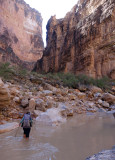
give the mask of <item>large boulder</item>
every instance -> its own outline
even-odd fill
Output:
[[[104,93],[102,97],[102,99],[106,101],[111,104],[115,104],[115,96],[109,93]]]
[[[54,92],[58,89],[57,88],[47,83],[43,83],[42,85],[45,90],[49,90]]]
[[[88,158],[85,159],[88,160],[115,160],[115,147],[114,145],[113,149],[109,150],[104,150],[100,152],[99,153],[92,156]]]
[[[11,104],[10,100],[10,96],[8,88],[6,87],[5,86],[2,80],[0,78],[0,109],[1,109],[10,105]]]
[[[91,86],[90,89],[90,90],[93,94],[98,93],[102,93],[103,92],[101,88],[95,86]]]
[[[45,106],[45,102],[41,99],[40,98],[36,100],[35,109],[35,110],[39,110],[45,112],[46,110]]]
[[[105,102],[107,101],[102,101],[102,106],[105,108],[109,108],[109,103]]]
[[[81,92],[76,92],[77,97],[80,99],[85,99],[86,98],[86,94]]]
[[[47,112],[41,113],[36,119],[37,121],[46,123],[47,124],[53,125],[57,125],[61,122],[65,122],[66,119],[65,118],[61,116],[60,109],[56,108],[50,108],[52,109],[48,109]]]
[[[29,103],[28,98],[25,98],[21,100],[21,105],[24,109],[25,108],[27,107]]]
[[[34,98],[31,98],[29,101],[29,109],[32,111],[35,109],[36,103]]]
[[[14,102],[19,104],[20,102],[21,104],[21,100],[19,96],[18,98],[17,96],[13,98],[13,100]]]

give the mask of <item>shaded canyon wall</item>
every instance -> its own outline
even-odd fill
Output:
[[[6,62],[8,61],[12,63],[22,65],[22,66],[27,68],[32,69],[36,61],[42,57],[44,45],[43,46],[42,33],[42,18],[40,13],[34,9],[30,8],[31,7],[22,0],[0,0],[0,62]]]
[[[41,71],[50,72],[57,72],[61,71],[66,72],[71,72],[77,74],[85,74],[92,77],[97,78],[104,76],[108,76],[115,79],[115,0],[79,0],[79,2],[73,7],[71,11],[67,13],[63,19],[58,19],[54,16],[49,19],[47,26],[47,46],[44,52],[42,59],[38,61],[34,69],[39,72]]]

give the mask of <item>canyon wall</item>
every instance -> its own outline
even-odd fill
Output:
[[[40,13],[34,9],[30,8],[31,7],[22,0],[0,0],[0,62],[6,62],[8,61],[14,64],[17,64],[27,68],[32,69],[36,61],[42,57],[43,51],[44,46],[42,38],[42,18]]]
[[[47,24],[47,46],[44,51],[43,56],[36,64],[34,69],[38,72],[42,71],[49,72],[57,72],[61,71],[66,72],[71,72],[75,74],[84,74],[95,78],[99,78],[104,76],[108,76],[115,80],[115,0],[79,0],[77,4],[73,7],[71,11],[67,13],[63,19],[58,19],[54,16],[51,17]]]

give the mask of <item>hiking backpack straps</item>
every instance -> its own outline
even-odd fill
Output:
[[[24,115],[23,128],[30,128],[30,118],[31,120],[30,114],[24,114]]]

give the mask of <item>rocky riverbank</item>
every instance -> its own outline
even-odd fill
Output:
[[[31,111],[32,115],[36,118],[38,115],[40,120],[43,119],[50,120],[51,123],[57,125],[62,122],[66,120],[68,117],[73,116],[76,114],[80,114],[93,113],[100,111],[105,112],[113,112],[114,114],[115,108],[115,101],[114,86],[111,93],[105,92],[102,89],[95,86],[81,86],[77,89],[73,89],[56,84],[54,85],[48,82],[48,80],[44,78],[37,78],[33,77],[29,78],[30,77],[22,79],[24,78],[15,77],[15,79],[14,80],[6,81],[3,82],[1,78],[0,81],[0,123],[2,124],[3,119],[4,120],[9,121],[13,119],[18,119],[22,118],[24,113],[27,109]]]

